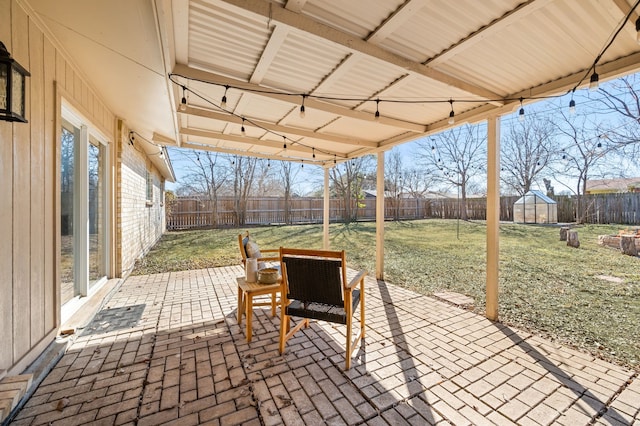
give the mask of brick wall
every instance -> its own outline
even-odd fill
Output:
[[[146,254],[161,236],[164,231],[165,222],[164,213],[164,194],[162,194],[162,178],[159,172],[152,164],[140,146],[135,142],[131,144],[128,137],[128,131],[123,131],[120,143],[121,147],[118,162],[119,171],[118,188],[119,197],[118,210],[118,220],[120,235],[118,247],[118,269],[124,275],[128,274],[134,266],[136,260]],[[147,200],[147,170],[151,173],[153,188],[153,200]]]

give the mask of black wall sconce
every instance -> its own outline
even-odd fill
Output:
[[[31,75],[28,71],[13,59],[3,43],[0,41],[0,120],[11,121],[27,122],[25,115],[25,83],[26,77]]]

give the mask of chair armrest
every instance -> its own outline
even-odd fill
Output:
[[[347,286],[347,290],[352,290],[360,281],[364,280],[364,278],[367,274],[367,272],[363,270],[364,271],[359,271],[357,275],[352,279],[351,280]]]
[[[265,262],[273,262],[278,261],[281,259],[278,257],[261,257],[256,259],[261,262],[267,261]]]

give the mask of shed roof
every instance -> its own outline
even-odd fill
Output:
[[[594,61],[620,25],[623,31],[598,62],[596,70],[601,81],[640,70],[640,54],[634,23],[638,17],[629,0],[428,0],[351,1],[331,0],[168,0],[89,2],[85,0],[20,0],[21,4],[31,7],[77,69],[89,81],[110,108],[135,131],[154,143],[268,158],[329,164],[381,150],[464,123],[510,112],[537,97],[560,94],[588,82]],[[299,108],[304,98],[307,116],[299,117]],[[179,107],[184,94],[188,103],[183,112]],[[447,123],[451,111],[455,111],[455,124]],[[226,106],[220,103],[226,91]],[[381,116],[375,121],[376,108]]]
[[[530,190],[517,200],[514,204],[527,204],[531,203],[540,204],[557,204],[557,202],[549,197],[541,191],[537,190]]]

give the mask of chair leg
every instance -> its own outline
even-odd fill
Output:
[[[284,309],[281,312],[280,330],[279,345],[279,353],[282,354],[284,353],[286,335],[289,330],[289,316],[285,314]]]

